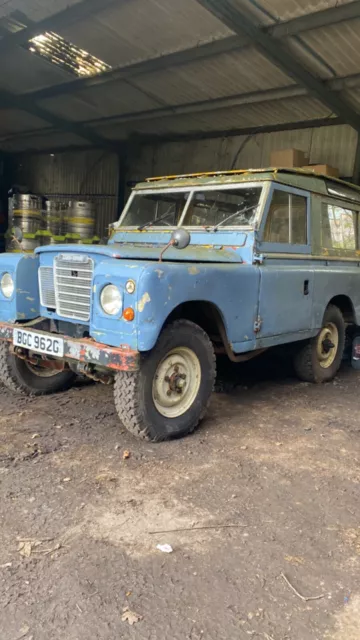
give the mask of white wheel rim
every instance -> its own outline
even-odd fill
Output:
[[[154,404],[158,412],[163,416],[169,418],[176,418],[184,414],[192,405],[198,393],[201,382],[201,368],[199,360],[196,354],[190,349],[186,347],[177,347],[168,353],[159,364],[155,373],[153,382],[152,395]]]
[[[322,329],[318,337],[317,346],[317,355],[320,366],[325,369],[330,367],[333,363],[337,355],[339,343],[339,333],[335,324],[329,321]]]

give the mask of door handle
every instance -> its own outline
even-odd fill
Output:
[[[303,292],[305,296],[309,295],[309,280],[305,280],[304,283]]]

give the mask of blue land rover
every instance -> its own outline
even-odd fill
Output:
[[[54,392],[69,387],[78,373],[105,383],[114,383],[115,406],[122,424],[136,436],[156,441],[193,432],[206,411],[215,382],[217,354],[226,354],[233,363],[245,361],[274,346],[291,343],[295,369],[302,380],[318,382],[332,379],[338,370],[343,354],[346,324],[360,324],[360,262],[359,231],[360,189],[344,182],[307,171],[271,169],[156,178],[139,184],[133,191],[107,245],[90,247],[69,245],[41,247],[35,254],[4,254],[0,256],[0,379],[11,391],[34,395]]]

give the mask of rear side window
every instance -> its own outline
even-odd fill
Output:
[[[357,232],[358,212],[335,205],[323,203],[322,208],[322,248],[331,249],[356,250],[357,246]]]
[[[265,242],[290,244],[295,245],[307,245],[307,199],[303,196],[297,195],[283,191],[275,190],[273,195],[268,214],[265,228],[264,239]]]

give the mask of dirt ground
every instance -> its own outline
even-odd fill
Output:
[[[298,382],[276,363],[259,363],[241,367],[239,385],[230,392],[214,394],[208,418],[191,438],[155,445],[136,441],[121,428],[114,410],[111,387],[82,383],[67,393],[45,398],[19,398],[0,388],[0,640],[228,640],[360,640],[360,528],[359,505],[360,455],[359,374],[345,364],[334,382],[318,387]],[[170,544],[174,551],[168,555],[156,549],[158,544]]]

